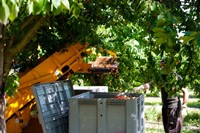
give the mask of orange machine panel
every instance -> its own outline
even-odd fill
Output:
[[[69,47],[68,47],[66,52],[56,52],[52,55],[46,59],[34,68],[32,69],[21,77],[19,81],[21,85],[17,88],[18,92],[16,93],[14,97],[7,97],[7,101],[8,105],[5,113],[7,122],[7,127],[10,127],[11,123],[16,124],[12,122],[14,122],[16,118],[15,116],[20,112],[24,112],[22,111],[25,106],[26,105],[34,99],[34,96],[33,96],[30,88],[33,84],[40,83],[50,82],[58,80],[60,76],[62,76],[67,72],[80,69],[81,65],[83,61],[83,53],[86,52],[86,48],[87,44],[83,45],[80,43],[78,43]],[[27,123],[18,123],[18,126],[14,126],[17,127],[12,129],[12,130],[9,128],[8,132],[11,133],[21,130],[18,128],[22,128]],[[29,113],[21,113],[22,116],[19,116],[23,119],[27,119],[25,121],[27,122],[30,117],[26,116],[31,114]]]

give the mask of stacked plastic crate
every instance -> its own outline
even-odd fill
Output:
[[[144,131],[144,96],[143,94],[133,93],[126,93],[125,95],[129,97],[129,99],[119,99],[115,97],[119,94],[117,93],[95,92],[88,92],[78,95],[74,96],[69,99],[69,133],[143,133]]]
[[[43,132],[46,133],[68,133],[68,119],[69,103],[68,99],[72,96],[73,96],[73,87],[70,81],[71,80],[64,80],[62,81],[52,82],[50,83],[40,84],[32,86],[32,90],[36,100],[38,111],[39,120],[42,126]]]

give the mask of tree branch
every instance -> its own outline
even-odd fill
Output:
[[[30,41],[35,34],[37,30],[41,27],[41,25],[44,21],[44,17],[42,16],[34,16],[34,17],[33,21],[30,21],[29,27],[25,35],[25,36],[22,37],[19,41],[20,42],[18,42],[9,49],[10,54],[15,55],[19,53]]]
[[[34,22],[35,16],[31,15],[32,16],[28,16],[21,25],[20,28],[21,31],[25,29],[29,24],[30,26],[30,22],[31,24],[33,20]]]
[[[7,75],[12,65],[12,62],[13,56],[17,55],[30,41],[35,34],[37,30],[41,27],[41,25],[44,21],[45,20],[43,16],[34,16],[34,20],[31,16],[30,19],[27,21],[29,21],[29,25],[28,23],[24,23],[24,25],[23,29],[27,29],[26,33],[16,44],[12,45],[12,47],[8,49],[7,48],[4,52],[4,57],[6,57],[6,60],[4,60],[4,69],[3,73]]]

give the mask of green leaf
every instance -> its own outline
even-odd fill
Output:
[[[162,28],[156,27],[151,30],[154,32],[167,32]]]
[[[17,87],[19,87],[19,78],[17,74],[18,73],[13,73],[10,75],[6,76],[5,81],[5,92],[10,96],[14,96],[15,92],[17,91]]]
[[[183,45],[194,39],[196,37],[190,36],[184,36],[179,39],[183,40]]]
[[[10,13],[10,11],[8,6],[5,2],[5,4],[3,4],[4,9],[5,8],[6,17],[7,19]]]
[[[49,12],[53,10],[51,6],[51,3],[47,2],[44,10],[45,12]]]
[[[140,1],[140,4],[138,4],[139,9],[138,10],[139,12],[143,12],[146,8],[146,6],[144,2]]]
[[[0,5],[0,21],[2,21],[2,23],[6,25],[8,21],[8,19],[10,12],[8,5],[5,3],[5,0],[2,0],[2,5]]]
[[[166,40],[166,38],[168,35],[168,34],[161,32],[156,32],[154,35],[157,37],[164,37]]]
[[[14,93],[8,89],[6,88],[4,89],[7,91],[5,91],[7,95],[11,97],[14,96]]]
[[[170,12],[167,12],[167,19],[172,23],[176,23],[177,20],[175,18]]]
[[[19,87],[19,82],[16,80],[14,80],[13,84],[15,87]]]
[[[193,37],[195,37],[199,34],[197,32],[193,32],[190,36]]]
[[[152,5],[151,4],[151,9],[152,11],[156,11],[158,7],[157,6],[157,2],[154,1]]]
[[[68,9],[70,9],[70,7],[69,0],[63,0],[61,1],[64,6]]]
[[[15,21],[13,20],[18,16],[19,8],[17,5],[17,4],[10,3],[9,8],[10,6],[10,13],[9,18],[11,21]]]
[[[161,45],[161,44],[165,43],[165,41],[163,37],[159,37],[161,38],[156,39],[156,43],[157,45]]]
[[[172,48],[173,44],[172,40],[169,36],[168,39],[167,43],[170,48],[171,46]]]
[[[78,6],[82,9],[84,9],[84,7],[82,3],[77,3]]]
[[[159,27],[163,26],[166,22],[166,19],[164,18],[160,18],[162,19],[158,19],[156,26]]]
[[[0,7],[0,21],[2,21],[3,25],[5,23],[6,19],[5,15],[5,11],[3,7],[1,5]]]
[[[61,5],[61,0],[52,0],[52,4],[56,9],[60,7]]]
[[[33,12],[33,1],[28,1],[30,2],[26,5],[28,5],[27,8],[29,15]]]
[[[56,15],[57,15],[61,12],[62,8],[62,6],[57,7],[59,8],[54,8],[53,10],[53,14]]]
[[[45,1],[47,0],[37,0],[39,1],[35,1],[33,4],[33,12],[34,14],[38,14],[42,12],[41,11],[44,9],[45,5]],[[30,8],[31,8],[31,7],[30,6]]]
[[[74,3],[72,12],[74,17],[77,18],[79,16],[80,12],[80,8],[76,5]]]

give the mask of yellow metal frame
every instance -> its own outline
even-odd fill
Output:
[[[8,105],[5,113],[7,124],[7,132],[10,133],[17,133],[21,132],[20,130],[27,124],[30,118],[30,109],[32,106],[32,104],[28,105],[28,108],[23,108],[34,99],[34,97],[31,90],[31,86],[35,84],[40,83],[50,82],[58,80],[60,76],[62,76],[70,71],[77,72],[80,68],[87,71],[87,69],[84,69],[84,66],[89,68],[90,66],[83,62],[83,58],[82,53],[86,52],[86,47],[88,44],[83,45],[80,43],[78,43],[69,47],[68,47],[66,52],[56,52],[38,65],[27,73],[22,76],[19,81],[21,85],[17,88],[18,92],[16,93],[14,97],[7,97],[7,101]],[[16,120],[19,119],[19,118],[23,120],[23,123],[20,123],[16,124]],[[65,67],[69,68],[65,71],[61,71]]]

